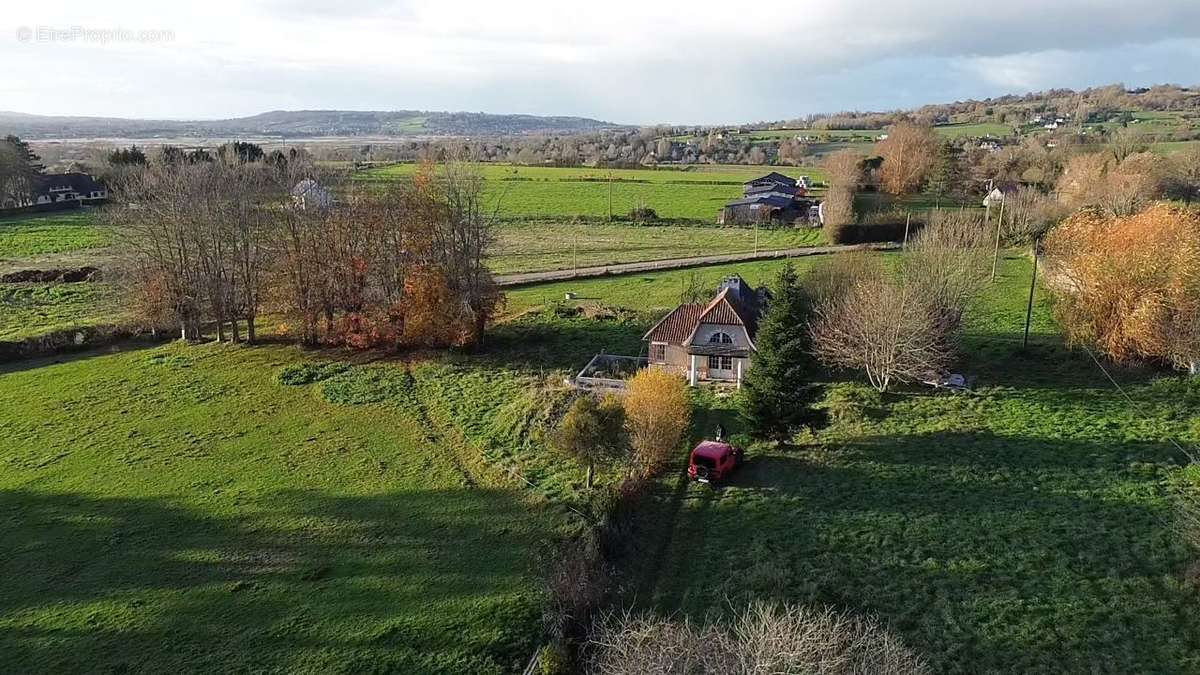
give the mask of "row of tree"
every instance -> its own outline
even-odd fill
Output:
[[[108,213],[119,236],[131,304],[149,327],[178,326],[183,339],[200,340],[207,327],[214,326],[218,339],[242,340],[242,325],[247,339],[256,340],[256,320],[265,312],[277,313],[295,323],[299,341],[310,345],[322,341],[359,347],[468,345],[477,342],[500,297],[482,260],[492,241],[491,223],[481,208],[482,179],[468,166],[456,163],[423,166],[411,182],[391,184],[380,190],[353,183],[336,195],[317,179],[319,172],[305,161],[251,162],[235,155],[209,161],[173,161],[166,155],[126,173],[115,189],[121,205]]]

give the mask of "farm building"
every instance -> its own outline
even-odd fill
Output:
[[[643,339],[649,343],[649,363],[651,367],[665,368],[685,375],[694,387],[699,381],[731,382],[740,385],[756,350],[754,339],[759,319],[770,297],[766,288],[753,289],[737,274],[722,280],[715,298],[706,304],[692,303],[679,305],[646,333]]]
[[[108,198],[108,191],[104,184],[85,173],[71,172],[71,173],[40,175],[34,177],[31,191],[27,199],[19,201],[10,197],[4,201],[3,208],[16,208],[35,207],[56,208],[55,205],[62,208],[79,206],[83,204],[102,202]]]
[[[798,180],[776,172],[745,182],[743,198],[729,202],[722,209],[718,217],[718,224],[743,224],[773,222],[777,223],[810,222],[812,210],[819,202],[805,198],[808,185],[807,176]]]

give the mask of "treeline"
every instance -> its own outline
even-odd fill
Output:
[[[1131,128],[1118,133],[1103,146],[1086,146],[1068,142],[1050,143],[1034,137],[996,153],[939,137],[931,127],[905,121],[890,128],[888,137],[874,145],[871,157],[847,149],[833,154],[824,161],[829,183],[826,201],[826,225],[834,241],[847,244],[862,236],[852,225],[878,226],[891,231],[897,222],[904,223],[913,214],[897,211],[875,211],[862,207],[860,191],[877,191],[901,197],[925,193],[936,204],[952,205],[981,198],[998,189],[989,202],[999,213],[1002,229],[1013,242],[1030,241],[1076,209],[1094,207],[1116,216],[1132,215],[1157,199],[1173,199],[1188,202],[1200,199],[1200,148],[1191,148],[1166,157],[1152,154],[1144,137]]]
[[[923,124],[977,123],[993,122],[1015,124],[1023,123],[1033,116],[1041,114],[1068,116],[1077,121],[1104,121],[1121,112],[1132,110],[1175,112],[1200,111],[1200,89],[1168,84],[1130,90],[1121,83],[1079,90],[1053,89],[1039,92],[949,103],[925,105],[915,109],[880,112],[847,111],[827,114],[816,114],[779,122],[761,123],[756,127],[779,127],[793,129],[820,129],[829,130],[870,129],[879,130],[905,120]]]
[[[258,318],[266,312],[282,317],[302,344],[331,343],[361,348],[409,345],[456,346],[477,343],[499,297],[483,259],[492,241],[491,228],[480,207],[482,181],[467,164],[424,164],[411,181],[397,182],[378,190],[349,183],[337,194],[311,163],[298,156],[277,161],[251,161],[234,151],[206,162],[167,152],[125,173],[114,189],[121,206],[107,211],[119,239],[124,282],[132,309],[152,330],[175,326],[184,340],[199,341],[209,329],[221,340],[256,339]]]

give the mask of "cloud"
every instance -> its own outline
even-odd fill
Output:
[[[1187,79],[1200,63],[1200,3],[1193,0],[1146,0],[1140,4],[1107,0],[1010,1],[1001,4],[946,0],[918,0],[900,3],[848,0],[762,12],[726,3],[629,0],[587,3],[540,0],[504,2],[425,0],[372,0],[169,3],[114,0],[85,8],[25,5],[5,14],[13,29],[0,29],[0,57],[8,73],[0,81],[1,107],[40,112],[166,117],[223,117],[285,107],[457,109],[597,116],[624,122],[711,122],[781,118],[822,110],[905,106],[946,99],[1124,80],[1132,84]],[[169,28],[176,39],[152,44],[18,43],[14,30],[21,25]],[[70,73],[71,89],[47,73]]]

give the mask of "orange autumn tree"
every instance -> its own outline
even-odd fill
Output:
[[[1091,345],[1115,361],[1142,359],[1159,360],[1196,373],[1200,355],[1200,216],[1195,211],[1166,204],[1157,204],[1131,217],[1114,217],[1096,209],[1083,210],[1065,221],[1047,240],[1047,261],[1061,295],[1056,307],[1071,342]]]
[[[931,127],[920,125],[905,121],[896,124],[888,130],[887,138],[879,142],[874,150],[883,160],[880,170],[880,179],[883,189],[890,193],[898,195],[911,193],[920,189],[934,166],[938,150],[938,139]]]
[[[635,465],[640,474],[648,477],[667,464],[673,453],[677,450],[691,419],[691,407],[686,384],[680,376],[657,368],[645,368],[629,380],[624,405],[626,422],[630,443],[633,448]]]

